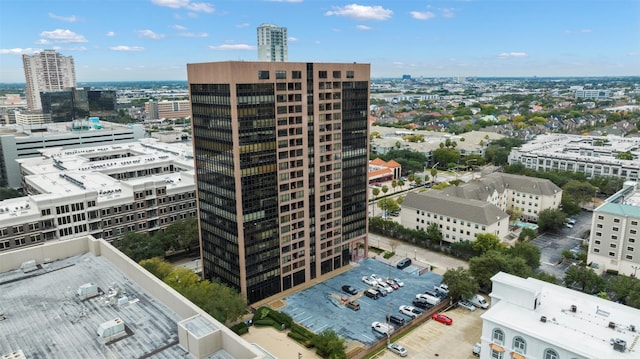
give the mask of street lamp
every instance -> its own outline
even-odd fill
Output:
[[[633,272],[632,277],[636,278],[634,277],[636,277],[636,273],[639,268],[640,270],[640,266],[632,265],[631,264],[631,268],[634,269],[634,274]]]

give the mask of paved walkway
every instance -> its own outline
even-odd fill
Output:
[[[267,351],[276,358],[281,359],[316,358],[321,358],[314,351],[306,348],[287,336],[289,330],[279,331],[272,327],[259,327],[251,326],[248,333],[241,335],[243,339],[250,343],[256,343]]]

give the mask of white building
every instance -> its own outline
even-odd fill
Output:
[[[400,224],[406,228],[426,231],[431,224],[436,224],[446,242],[453,242],[474,241],[478,234],[487,233],[495,235],[502,240],[506,240],[509,233],[509,215],[493,204],[484,201],[448,196],[441,191],[431,190],[422,193],[409,192],[401,205],[402,209],[400,217]]]
[[[288,47],[287,28],[265,23],[260,25],[257,29],[257,36],[258,58],[259,61],[277,62],[288,62]]]
[[[587,262],[602,272],[610,270],[629,276],[635,276],[640,268],[640,247],[638,243],[640,236],[640,182],[625,182],[623,189],[607,199],[599,207],[594,210],[591,228]]]
[[[508,160],[510,164],[521,163],[527,168],[540,171],[552,171],[556,170],[583,173],[588,177],[602,176],[622,178],[626,180],[637,181],[640,170],[640,138],[636,137],[625,138],[613,136],[588,136],[557,134],[543,134],[517,148],[512,149]],[[631,156],[632,159],[620,159],[619,157]]]
[[[17,160],[33,157],[40,157],[40,149],[51,148],[79,148],[111,143],[120,143],[129,142],[144,138],[145,134],[144,125],[125,125],[102,121],[98,123],[91,123],[90,126],[85,126],[83,130],[77,130],[73,122],[55,123],[50,123],[42,125],[36,125],[20,126],[16,125],[6,126],[0,126],[0,182],[4,182],[7,187],[20,188],[22,180]]]
[[[38,245],[48,241],[72,238],[85,235],[90,235],[110,241],[117,240],[129,231],[149,233],[161,232],[177,220],[195,217],[196,209],[192,148],[185,144],[164,144],[152,139],[144,139],[139,142],[68,150],[55,149],[43,150],[40,158],[21,160],[21,172],[24,177],[24,189],[28,195],[24,197],[8,199],[0,202],[0,252],[25,246]]]
[[[562,189],[547,179],[495,172],[469,182],[454,186],[448,187],[442,190],[444,194],[460,198],[480,200],[494,204],[503,211],[510,213],[515,210],[520,211],[522,220],[537,222],[540,211],[547,209],[557,209],[561,206]]]
[[[45,50],[32,56],[26,55],[22,55],[26,84],[26,97],[29,110],[42,110],[42,105],[40,95],[41,92],[50,92],[62,90],[66,88],[76,87],[76,78],[74,60],[72,56],[64,56],[58,53],[54,50]]]
[[[492,277],[491,307],[482,316],[481,359],[605,359],[630,359],[639,357],[637,345],[640,335],[640,310],[532,278],[525,279],[501,272]]]

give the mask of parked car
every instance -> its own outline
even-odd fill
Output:
[[[384,297],[388,295],[388,293],[385,289],[378,286],[377,285],[374,289],[378,294],[380,297]]]
[[[444,295],[445,297],[448,296],[449,292],[448,285],[443,283],[439,284],[441,285],[435,286],[434,287],[434,291],[435,289],[436,293]]]
[[[362,279],[362,280],[364,283],[372,286],[377,284],[377,282],[376,280],[371,278],[367,276],[363,276]]]
[[[345,305],[346,307],[355,311],[356,311],[360,310],[360,304],[355,301],[348,301]]]
[[[391,325],[386,323],[378,322],[376,321],[371,324],[372,330],[384,335],[391,334],[395,331],[395,328]]]
[[[414,299],[412,302],[412,303],[415,307],[427,310],[433,307],[434,306],[426,301],[427,300],[421,299]]]
[[[399,312],[409,317],[414,318],[418,317],[418,316],[424,312],[421,310],[412,306],[405,305],[401,305],[399,308]]]
[[[573,225],[569,223],[565,223],[565,227],[569,228],[569,229],[573,228]]]
[[[368,289],[363,292],[363,294],[366,296],[375,300],[377,300],[379,296],[379,292],[375,290],[371,289]]]
[[[377,284],[377,288],[378,288],[387,292],[388,293],[390,293],[394,291],[387,283],[383,282]]]
[[[575,225],[576,224],[576,220],[573,218],[569,218],[565,221],[568,223],[572,225]]]
[[[451,318],[444,314],[440,313],[435,313],[432,315],[432,319],[438,322],[448,325],[452,325],[453,321]]]
[[[394,278],[393,280],[399,287],[403,287],[404,286],[404,282],[403,282],[397,278]]]
[[[480,356],[481,348],[481,344],[479,343],[475,343],[472,349],[472,352],[474,356],[478,357]]]
[[[392,314],[388,314],[386,317],[388,322],[400,326],[404,325],[406,322],[406,321],[403,317],[396,315]]]
[[[398,269],[402,269],[406,268],[412,264],[412,262],[410,258],[403,258],[405,259],[401,259],[396,265]]]
[[[417,294],[416,297],[416,299],[420,299],[424,300],[430,304],[433,305],[437,305],[442,300],[438,297],[433,296],[426,294]]]
[[[354,295],[358,293],[358,291],[353,287],[349,285],[343,285],[342,288],[343,291],[349,294]]]
[[[466,300],[461,300],[458,302],[458,306],[467,309],[471,311],[475,311],[476,308],[470,301]]]
[[[389,344],[387,347],[390,351],[402,357],[406,357],[408,354],[408,352],[406,348],[396,343],[391,343],[393,344]]]
[[[482,295],[476,294],[470,299],[469,300],[472,304],[483,309],[487,309],[489,306],[488,302],[485,299]]]
[[[392,279],[388,279],[386,282],[391,288],[395,290],[399,289],[399,285],[393,280]]]

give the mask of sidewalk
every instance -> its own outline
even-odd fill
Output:
[[[277,359],[320,358],[315,352],[315,350],[308,349],[287,336],[288,330],[281,332],[272,327],[259,327],[251,326],[248,332],[240,337],[250,343],[255,343],[267,351]]]

